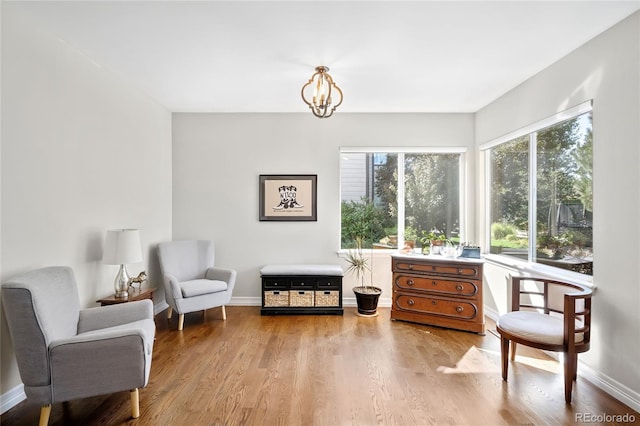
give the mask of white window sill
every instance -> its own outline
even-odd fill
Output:
[[[537,263],[524,261],[506,256],[491,254],[486,254],[482,257],[489,263],[512,270],[517,273],[535,276],[540,276],[582,285],[592,289],[596,288],[593,282],[594,277]]]

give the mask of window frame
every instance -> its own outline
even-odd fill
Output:
[[[588,100],[551,116],[528,125],[483,144],[478,147],[483,160],[484,176],[484,218],[482,239],[484,243],[483,255],[485,259],[510,269],[517,273],[535,273],[579,283],[593,288],[593,275],[589,275],[535,262],[537,243],[533,240],[535,236],[537,200],[537,132],[547,128],[590,112],[593,114],[593,100]],[[527,260],[521,260],[514,257],[490,253],[489,248],[491,240],[491,195],[492,174],[490,149],[524,136],[529,136],[529,192],[528,227],[529,243]]]
[[[404,154],[459,154],[459,217],[460,237],[462,242],[466,238],[467,220],[466,208],[467,190],[466,170],[467,166],[467,148],[458,146],[448,147],[376,147],[361,146],[363,147],[339,147],[339,156],[345,153],[373,154],[378,153],[391,153],[399,155],[397,167],[398,167],[398,197],[396,201],[398,202],[398,221],[397,225],[398,237],[398,248],[392,249],[363,249],[364,253],[374,253],[385,254],[397,252],[399,248],[404,246],[404,241],[405,219],[404,214],[405,210],[404,187]],[[340,202],[342,202],[342,170],[340,166],[340,175],[338,181],[339,186]],[[341,238],[339,238],[339,244],[338,253],[345,253],[350,250],[342,248]],[[339,224],[340,222],[339,236],[341,236],[342,229],[341,210],[340,213]],[[401,157],[403,161],[399,161]]]

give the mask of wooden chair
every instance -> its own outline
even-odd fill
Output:
[[[591,300],[592,290],[583,286],[545,278],[523,277],[512,277],[512,311],[501,316],[498,321],[496,327],[501,339],[502,378],[507,382],[508,370],[509,343],[513,341],[510,356],[514,361],[517,343],[547,351],[562,352],[564,356],[565,401],[571,403],[573,382],[577,377],[577,355],[589,350],[590,344]],[[529,287],[525,288],[528,282]]]

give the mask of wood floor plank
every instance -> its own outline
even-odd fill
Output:
[[[508,383],[501,380],[499,340],[492,332],[482,335],[390,320],[389,310],[382,308],[377,318],[356,317],[354,308],[345,308],[345,316],[260,316],[259,307],[227,307],[227,321],[222,321],[220,310],[186,315],[183,332],[176,331],[178,317],[167,320],[165,312],[156,317],[157,333],[149,385],[140,391],[140,419],[130,419],[128,392],[52,405],[50,425],[214,425],[218,426],[253,425],[275,426],[464,425],[574,425],[576,413],[633,415],[640,425],[640,415],[579,377],[571,406],[564,403],[562,366],[541,352],[520,347],[515,364],[511,362]],[[0,417],[3,426],[36,424],[40,407],[24,402]],[[488,329],[496,326],[489,322]]]

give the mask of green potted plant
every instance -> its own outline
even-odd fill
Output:
[[[378,300],[382,292],[380,288],[373,286],[373,272],[369,263],[363,252],[363,248],[373,248],[374,242],[386,234],[383,224],[385,213],[370,200],[364,197],[358,202],[351,201],[342,203],[342,247],[350,247],[346,259],[348,264],[347,271],[355,274],[358,283],[353,289],[358,307],[358,316],[376,316]],[[366,284],[367,271],[371,272],[370,285]]]
[[[443,232],[435,229],[435,228],[429,231],[422,231],[422,236],[420,240],[422,244],[423,250],[423,254],[430,254],[425,252],[425,248],[429,248],[431,254],[439,254],[441,248],[447,240],[446,236]]]
[[[378,315],[377,308],[379,298],[382,292],[381,289],[372,285],[373,279],[373,271],[368,261],[363,252],[362,245],[363,237],[355,237],[356,247],[348,252],[346,258],[348,265],[346,272],[355,274],[358,285],[352,289],[356,297],[357,307],[357,315],[365,317],[373,317]],[[366,279],[367,271],[370,272],[370,279],[371,285],[366,285]]]

